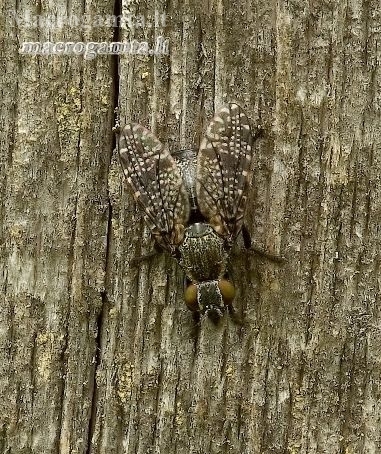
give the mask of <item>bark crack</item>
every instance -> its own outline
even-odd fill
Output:
[[[109,288],[110,264],[111,245],[112,237],[112,217],[113,219],[112,204],[108,196],[108,216],[106,238],[105,265],[104,284],[104,288],[101,295],[102,301],[102,308],[96,321],[97,335],[95,342],[95,356],[93,374],[93,380],[91,398],[91,409],[89,419],[87,448],[86,453],[89,454],[92,452],[92,442],[96,428],[97,422],[97,413],[99,397],[97,386],[97,373],[100,367],[101,362],[103,339],[102,333],[106,315],[108,303],[107,289]],[[113,86],[113,111],[115,115],[119,106],[120,77],[119,73],[120,67],[119,55],[114,55],[111,62],[111,67]],[[119,42],[121,37],[120,21],[115,24],[112,38],[113,42]],[[114,4],[113,13],[114,17],[121,17],[122,5],[121,0],[115,0]],[[111,143],[111,157],[116,145],[116,138],[114,134]],[[113,123],[115,119],[113,115]]]

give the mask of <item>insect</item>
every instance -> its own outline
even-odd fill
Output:
[[[184,293],[185,303],[194,313],[207,316],[216,324],[227,309],[233,314],[234,285],[227,277],[227,265],[232,246],[242,229],[248,189],[252,178],[253,143],[260,136],[260,130],[253,135],[247,115],[237,103],[231,103],[218,110],[209,124],[197,154],[192,150],[183,150],[172,155],[154,134],[140,124],[128,123],[119,131],[118,148],[121,165],[127,181],[132,190],[135,199],[142,209],[145,221],[158,245],[175,257],[184,271],[189,284]]]

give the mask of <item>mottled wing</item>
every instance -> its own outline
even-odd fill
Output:
[[[152,233],[160,245],[166,248],[169,252],[174,253],[177,245],[181,243],[185,226],[190,213],[188,194],[183,184],[181,174],[167,148],[158,140],[154,134],[139,124],[131,123],[125,126],[120,133],[118,144],[120,160],[127,181],[132,189],[134,198],[143,210],[145,220]]]
[[[253,138],[248,118],[238,104],[232,103],[225,106],[218,111],[208,126],[205,137],[201,144],[198,156],[197,171],[197,196],[200,209],[202,213],[215,230],[218,233],[230,241],[234,240],[242,228],[243,218],[247,197],[247,193],[252,177],[252,152]]]

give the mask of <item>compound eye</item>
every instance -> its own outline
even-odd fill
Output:
[[[229,281],[225,279],[222,279],[218,281],[218,285],[225,305],[231,305],[233,300],[235,296],[235,289],[233,284]]]
[[[184,299],[187,306],[191,311],[196,311],[200,308],[198,308],[197,295],[197,287],[196,285],[192,283],[186,289],[184,293]]]

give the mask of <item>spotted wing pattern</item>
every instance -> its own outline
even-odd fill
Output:
[[[197,196],[200,209],[202,213],[215,230],[229,241],[233,241],[240,231],[242,227],[248,188],[250,184],[252,175],[252,154],[253,138],[248,118],[238,104],[232,103],[221,108],[216,114],[208,126],[206,133],[199,150],[197,166]]]
[[[134,198],[143,210],[145,220],[158,243],[170,252],[175,253],[176,247],[183,241],[184,229],[189,217],[190,208],[188,195],[183,183],[182,178],[173,158],[167,149],[149,130],[139,124],[129,123],[121,130],[118,145],[120,160],[126,179],[133,191]]]

